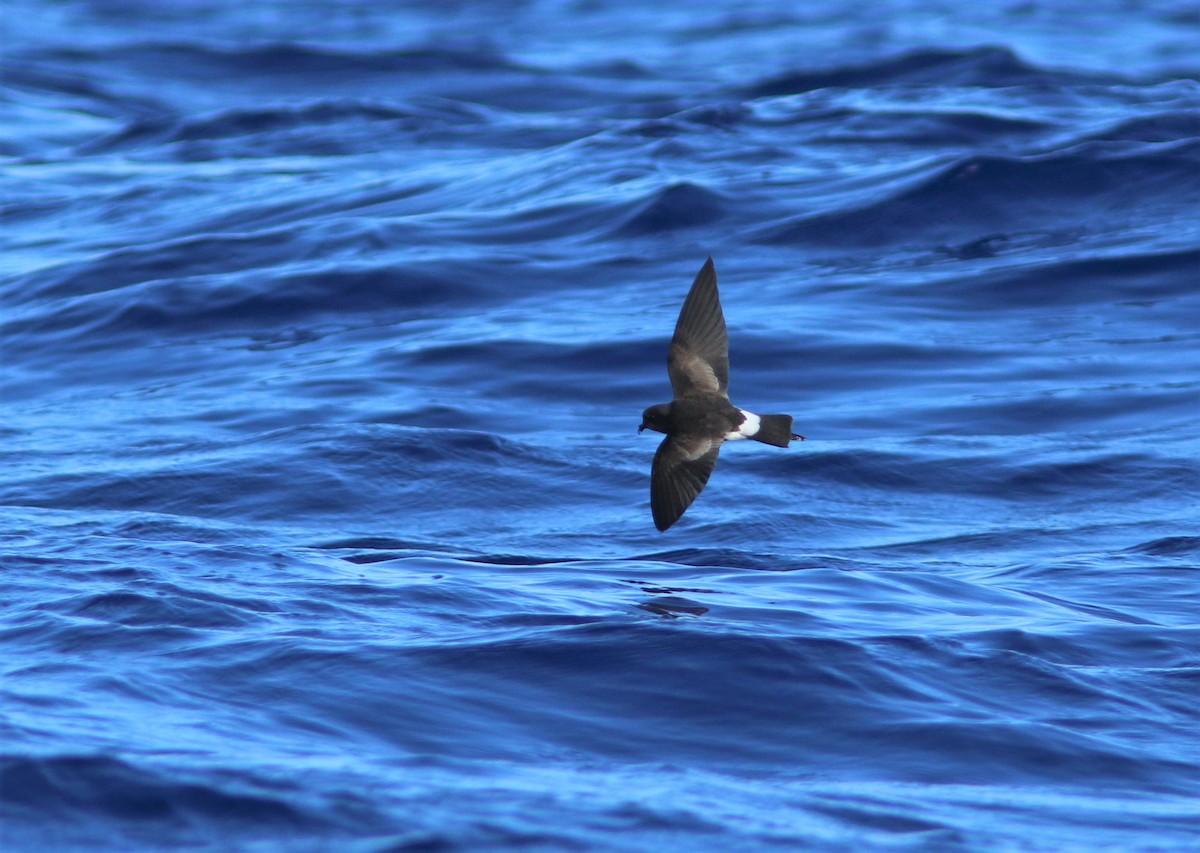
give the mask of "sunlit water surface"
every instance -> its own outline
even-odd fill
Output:
[[[5,849],[879,849],[1176,850],[1200,847],[1200,84],[1200,20],[1192,3],[846,4],[560,2],[417,4],[408,12],[362,3],[10,3],[3,55],[0,466],[0,841]],[[785,451],[746,442],[727,448],[708,488],[679,524],[660,535],[649,520],[648,473],[657,439],[635,433],[643,407],[667,399],[666,342],[691,279],[709,254],[716,259],[732,343],[732,399],[749,410],[792,413],[808,440]]]

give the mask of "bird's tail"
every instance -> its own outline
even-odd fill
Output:
[[[779,447],[788,447],[790,440],[803,440],[803,436],[792,433],[793,416],[781,414],[759,416],[759,430],[752,436],[753,440]]]

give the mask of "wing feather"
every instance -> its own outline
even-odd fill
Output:
[[[651,481],[651,506],[655,526],[661,531],[665,530],[679,519],[705,486],[715,466],[722,442],[720,438],[668,436],[660,445],[653,461]]]
[[[686,298],[677,322],[668,357],[668,371],[676,398],[696,393],[714,393],[727,394],[729,364],[727,331],[720,302],[714,263],[710,257],[697,275]]]

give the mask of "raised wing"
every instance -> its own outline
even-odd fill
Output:
[[[696,277],[680,312],[668,356],[668,372],[676,398],[698,393],[718,393],[727,395],[729,363],[727,331],[720,303],[714,264],[710,256]]]
[[[658,530],[664,531],[679,519],[705,486],[715,466],[722,442],[720,438],[668,436],[660,445],[653,461],[651,483],[651,505],[654,522]]]

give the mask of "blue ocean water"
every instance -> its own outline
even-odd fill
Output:
[[[923,3],[635,3],[623,0],[374,4],[7,0],[3,36],[0,268],[0,845],[3,849],[424,850],[1200,850],[1200,15],[1190,2]],[[693,275],[713,255],[731,334],[732,399],[749,410],[792,413],[807,441],[783,450],[742,442],[727,448],[708,487],[678,525],[659,535],[649,518],[648,471],[658,438],[636,432],[643,407],[668,399],[666,343]]]

